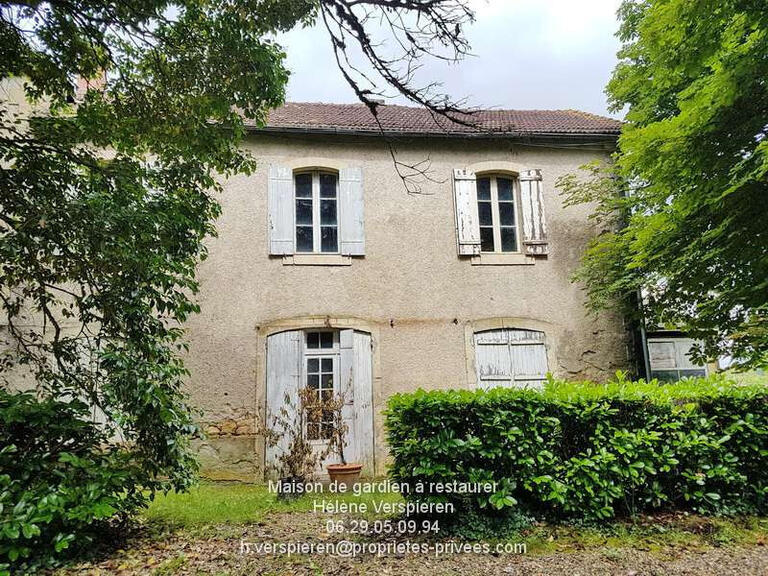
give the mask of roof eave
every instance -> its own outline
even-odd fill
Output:
[[[591,142],[595,141],[613,143],[617,141],[619,134],[614,132],[478,132],[443,132],[394,131],[324,127],[308,127],[268,126],[264,127],[246,126],[248,132],[261,133],[315,135],[374,136],[384,136],[396,138],[428,138],[451,139],[500,139],[520,141],[543,141]]]

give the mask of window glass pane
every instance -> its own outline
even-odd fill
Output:
[[[320,338],[321,348],[333,348],[333,332],[320,332]]]
[[[318,332],[306,332],[306,340],[307,348],[318,348],[319,346],[320,336]]]
[[[499,217],[501,226],[513,226],[517,223],[515,221],[514,208],[514,203],[510,202],[499,202]]]
[[[706,371],[703,369],[684,369],[680,371],[680,378],[689,377],[702,377],[702,378],[706,376]]]
[[[316,422],[309,422],[307,425],[307,440],[316,440],[320,439],[320,424]]]
[[[325,422],[320,425],[322,426],[321,435],[322,439],[327,439],[331,438],[333,429],[333,427],[332,423],[326,422]]]
[[[501,201],[513,201],[513,188],[511,179],[503,178],[497,178],[497,187],[498,199]]]
[[[481,245],[481,251],[486,252],[493,252],[494,250],[493,228],[487,227],[480,227]]]
[[[318,389],[319,385],[319,375],[315,374],[309,374],[307,377],[307,386],[311,389]]]
[[[663,382],[674,382],[678,380],[679,376],[678,371],[674,370],[651,370],[651,377]]]
[[[321,382],[322,382],[322,389],[325,391],[333,391],[333,374],[323,374]]]
[[[502,227],[500,231],[501,233],[501,240],[502,246],[501,248],[503,252],[517,252],[517,244],[516,239],[515,228],[508,228]]]
[[[305,224],[312,225],[312,199],[296,199],[296,224]]]
[[[296,248],[298,252],[313,252],[313,228],[310,226],[296,226]]]
[[[312,175],[308,173],[295,175],[295,194],[297,198],[312,198]]]
[[[307,371],[310,373],[317,373],[319,370],[319,360],[316,358],[311,358],[307,360]]]
[[[336,184],[337,178],[335,174],[320,174],[320,196],[323,198],[336,198]]]
[[[326,373],[334,371],[333,370],[333,359],[331,358],[323,358],[322,361],[322,372],[326,372]]]
[[[321,228],[321,252],[338,252],[337,237],[337,227],[323,226]]]
[[[477,194],[478,200],[491,200],[490,185],[490,178],[477,178]]]
[[[490,202],[478,202],[479,221],[480,225],[484,225],[491,226],[493,222],[492,221],[492,206]]]
[[[321,200],[320,205],[320,212],[321,224],[326,225],[337,225],[337,205],[336,200]]]

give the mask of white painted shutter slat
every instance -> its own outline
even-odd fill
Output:
[[[462,169],[454,169],[453,174],[454,198],[456,218],[457,245],[459,255],[480,255],[480,233],[476,185],[476,177],[473,172]]]
[[[542,181],[540,170],[526,170],[521,172],[519,177],[521,198],[521,210],[523,222],[523,244],[525,253],[531,256],[542,256],[548,254],[548,247],[546,223],[543,198]]]
[[[285,408],[289,418],[297,418],[298,397],[301,375],[302,351],[302,331],[289,331],[270,335],[267,340],[267,425],[272,426],[272,418]],[[277,457],[288,450],[289,437],[286,435],[281,437],[277,445],[273,447],[267,447],[266,458],[267,465],[278,465]],[[290,401],[286,405],[286,398]]]
[[[340,254],[356,256],[364,255],[365,251],[364,224],[364,206],[362,176],[362,167],[351,167],[340,170],[339,175],[339,186],[340,204],[339,208],[340,224]]]
[[[357,438],[355,432],[355,408],[354,404],[355,398],[355,390],[356,368],[354,344],[354,330],[346,329],[340,331],[340,380],[335,392],[344,395],[345,402],[342,411],[342,417],[348,428],[347,435],[347,444],[344,449],[345,459],[349,462],[356,462],[358,452],[357,447]]]
[[[354,406],[354,434],[356,438],[357,462],[362,463],[364,472],[374,474],[374,453],[373,449],[374,443],[372,373],[372,346],[371,335],[363,332],[354,332],[355,365]]]
[[[292,172],[289,168],[272,163],[269,168],[268,183],[269,236],[269,254],[274,255],[281,255],[292,254],[294,250],[294,205],[293,180]]]

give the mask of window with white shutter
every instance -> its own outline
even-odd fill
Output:
[[[676,337],[678,338],[648,338],[649,361],[651,370],[651,377],[662,381],[673,382],[686,377],[703,377],[707,375],[707,370],[705,366],[694,365],[688,354],[697,341],[692,339]]]
[[[545,382],[548,369],[548,363],[544,332],[518,329],[498,329],[474,333],[475,359],[478,388],[485,389],[496,387],[539,387]]]
[[[510,264],[533,264],[536,257],[548,256],[548,246],[541,174],[539,170],[523,170],[518,173],[500,166],[495,172],[492,167],[493,163],[483,163],[483,171],[478,173],[468,169],[454,169],[453,174],[456,236],[459,256],[470,256],[473,264],[505,265]]]
[[[363,189],[361,167],[344,168],[338,171],[317,169],[297,170],[274,164],[270,166],[268,185],[270,255],[297,256],[283,261],[287,263],[309,263],[320,264],[349,263],[349,256],[361,256],[365,254]],[[309,255],[322,255],[322,257],[299,260]],[[334,260],[334,254],[337,259],[346,255],[344,260]]]

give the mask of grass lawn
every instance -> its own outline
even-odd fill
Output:
[[[389,492],[356,496],[350,493],[344,494],[334,494],[306,495],[291,501],[282,501],[277,499],[275,494],[270,492],[267,485],[227,483],[204,483],[184,494],[170,493],[166,495],[159,494],[143,514],[145,520],[182,528],[197,527],[214,524],[232,524],[236,525],[261,522],[269,513],[312,512],[314,499],[322,499],[327,501],[366,502],[371,509],[374,501],[382,501],[394,502],[403,499],[397,494]]]

